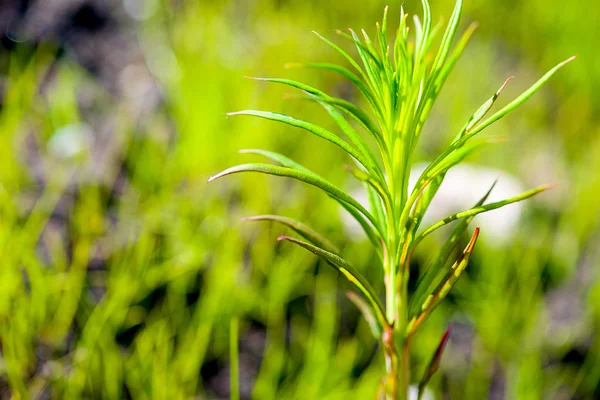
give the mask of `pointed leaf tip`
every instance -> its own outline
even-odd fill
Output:
[[[498,97],[500,94],[505,88],[509,82],[511,80],[515,77],[513,76],[511,76],[507,78],[503,84],[498,90],[496,93],[496,97]]]
[[[480,227],[476,227],[473,234],[471,239],[464,251],[465,254],[472,252],[475,245],[480,232]]]

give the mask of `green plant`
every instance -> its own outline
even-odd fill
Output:
[[[521,95],[491,116],[485,119],[508,80],[472,115],[453,141],[425,170],[410,191],[408,182],[416,147],[433,105],[446,79],[464,50],[476,26],[471,25],[452,49],[462,9],[462,1],[458,0],[436,53],[432,54],[431,50],[441,29],[441,24],[433,26],[428,0],[422,0],[424,15],[422,22],[414,16],[414,35],[409,35],[407,14],[403,10],[394,42],[387,44],[387,7],[384,12],[382,24],[377,24],[377,40],[373,42],[363,29],[361,37],[352,30],[337,33],[355,45],[362,66],[339,46],[316,33],[318,37],[342,55],[357,72],[335,64],[313,63],[303,66],[336,72],[349,79],[365,98],[370,108],[369,112],[346,100],[330,96],[315,88],[293,80],[274,78],[254,78],[259,80],[283,84],[298,89],[305,94],[301,97],[319,103],[334,120],[347,140],[315,124],[278,113],[250,110],[235,112],[228,115],[248,115],[279,122],[305,130],[334,144],[350,155],[354,163],[347,170],[364,184],[369,195],[369,209],[344,191],[303,166],[280,154],[263,150],[243,150],[267,157],[282,166],[258,163],[238,165],[209,178],[209,182],[224,176],[241,172],[255,172],[292,178],[320,188],[352,215],[362,227],[375,250],[385,277],[385,306],[372,285],[363,275],[339,254],[339,250],[325,238],[304,224],[286,217],[268,215],[250,218],[278,222],[289,227],[306,240],[301,240],[286,236],[278,238],[296,244],[321,257],[343,274],[361,295],[351,294],[350,298],[360,309],[384,348],[387,375],[383,378],[381,396],[387,399],[406,399],[411,378],[409,360],[410,341],[417,330],[448,294],[468,264],[479,234],[479,228],[475,229],[467,246],[456,261],[450,260],[474,216],[533,196],[551,187],[544,185],[503,201],[485,204],[494,184],[473,208],[452,215],[425,229],[420,229],[424,214],[444,179],[446,172],[486,144],[494,142],[495,138],[479,138],[478,134],[530,98],[557,70],[570,61],[573,57],[557,65]],[[455,220],[459,220],[449,237],[420,277],[415,292],[409,297],[408,285],[411,255],[424,238],[439,228]],[[438,366],[443,348],[448,338],[446,332],[419,385],[420,394]],[[359,125],[376,144],[379,151],[378,156],[371,151],[366,140],[354,129]]]

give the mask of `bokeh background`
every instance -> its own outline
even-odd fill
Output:
[[[347,222],[337,206],[315,190],[290,181],[259,175],[238,176],[206,185],[208,176],[236,163],[254,160],[256,156],[236,154],[242,148],[263,148],[282,152],[351,191],[357,188],[344,171],[345,155],[330,145],[295,129],[261,120],[225,117],[225,112],[251,108],[287,113],[334,128],[333,123],[313,104],[288,98],[289,89],[243,79],[244,75],[294,78],[353,101],[359,97],[351,85],[334,75],[308,70],[283,68],[286,62],[346,62],[311,33],[313,29],[346,46],[334,29],[350,27],[372,30],[385,5],[390,5],[390,25],[397,22],[401,2],[341,0],[240,0],[218,1],[150,0],[8,0],[0,3],[0,346],[0,397],[19,399],[190,399],[230,398],[230,342],[239,342],[239,390],[243,399],[372,399],[384,368],[382,355],[365,322],[343,293],[349,288],[325,264],[303,250],[275,242],[283,227],[239,222],[241,217],[274,212],[302,219],[329,237],[375,283],[383,280],[368,244]],[[424,133],[417,161],[433,160],[471,115],[508,76],[516,75],[499,102],[513,98],[554,65],[576,53],[580,58],[558,73],[541,92],[490,130],[507,140],[476,155],[455,176],[440,205],[456,212],[473,202],[464,197],[483,193],[500,170],[507,191],[556,181],[557,188],[482,224],[482,237],[470,266],[450,297],[415,338],[411,361],[418,376],[449,323],[454,329],[439,372],[431,382],[429,395],[439,399],[600,399],[600,107],[596,99],[600,88],[599,3],[580,0],[466,0],[461,29],[476,20],[481,25],[444,89]],[[413,261],[416,273],[444,239],[444,232],[425,243]],[[452,0],[431,0],[435,20],[452,12]],[[419,1],[407,0],[403,5],[409,14],[422,13]],[[239,334],[230,335],[231,319],[239,320]]]

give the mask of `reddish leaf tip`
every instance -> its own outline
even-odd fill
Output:
[[[277,241],[289,240],[293,239],[291,237],[284,235],[282,235],[277,238]]]

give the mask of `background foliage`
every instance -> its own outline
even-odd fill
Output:
[[[342,166],[348,161],[341,151],[299,131],[256,119],[225,118],[225,112],[248,108],[272,110],[335,126],[315,104],[286,98],[287,89],[241,78],[245,75],[294,78],[351,100],[358,94],[336,75],[282,67],[287,62],[340,61],[338,56],[309,32],[313,29],[334,39],[334,29],[351,26],[372,29],[385,2],[271,0],[210,2],[126,1],[113,3],[72,1],[51,6],[31,1],[3,8],[0,19],[6,26],[0,58],[2,101],[0,112],[0,325],[2,398],[229,398],[230,319],[239,318],[239,365],[241,398],[372,398],[383,371],[382,355],[360,315],[344,295],[345,287],[336,274],[302,249],[276,244],[275,238],[286,231],[275,225],[239,222],[243,216],[275,212],[299,218],[325,233],[366,276],[381,281],[381,271],[368,267],[374,256],[361,236],[350,235],[336,204],[310,188],[291,182],[255,174],[205,185],[208,176],[242,159],[237,149],[266,148],[286,154],[341,186],[353,189]],[[600,277],[598,272],[600,240],[600,110],[594,99],[600,85],[600,57],[595,47],[597,5],[582,2],[466,0],[462,28],[475,19],[481,25],[446,86],[423,135],[419,158],[430,161],[452,138],[465,120],[509,75],[515,75],[503,99],[512,98],[559,61],[577,53],[581,58],[558,74],[538,95],[493,129],[508,140],[469,159],[470,164],[486,163],[520,178],[527,188],[554,181],[558,187],[525,205],[519,222],[506,240],[498,241],[484,229],[471,264],[447,303],[438,309],[415,339],[412,359],[418,375],[449,322],[454,328],[439,372],[430,385],[439,398],[591,399],[600,396]],[[415,257],[414,269],[427,262],[444,235],[433,237]],[[431,1],[435,19],[450,16],[452,1]],[[404,2],[408,13],[421,13],[418,1]],[[389,3],[391,16],[399,15],[399,4]]]

